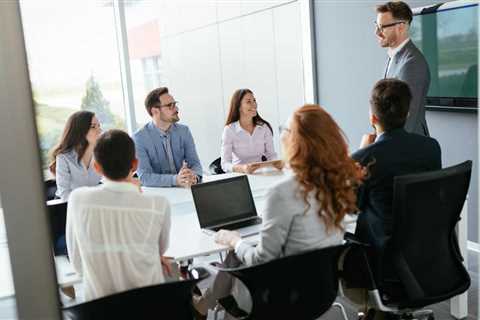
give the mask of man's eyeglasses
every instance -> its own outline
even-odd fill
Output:
[[[179,102],[177,101],[173,101],[173,102],[166,104],[162,105],[158,105],[155,107],[160,108],[165,107],[169,109],[170,110],[174,110],[175,108],[179,108]]]
[[[406,21],[399,21],[384,25],[378,25],[375,21],[374,23],[375,27],[375,31],[377,31],[381,33],[383,33],[385,29],[396,25],[406,23]]]

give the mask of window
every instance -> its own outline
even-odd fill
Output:
[[[36,108],[37,122],[44,168],[49,164],[48,153],[58,141],[67,119],[74,112],[82,109],[94,111],[104,130],[112,128],[125,128],[125,118],[114,19],[114,11],[110,1],[82,1],[76,2],[42,1],[42,2],[22,0],[21,8],[30,75]]]
[[[161,64],[160,60],[160,56],[154,56],[150,57],[142,58],[142,62],[144,79],[145,90],[150,91],[156,88],[161,86],[161,70],[160,66]]]

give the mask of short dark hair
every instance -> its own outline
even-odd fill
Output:
[[[168,92],[169,92],[167,87],[159,87],[159,88],[152,90],[147,96],[145,100],[145,106],[147,111],[150,116],[152,116],[152,114],[151,109],[157,105],[158,105],[159,99],[161,95],[168,94]]]
[[[127,133],[121,130],[113,129],[107,131],[100,136],[97,141],[94,150],[95,161],[102,167],[104,175],[111,180],[119,180],[127,178],[132,167],[132,164],[135,158],[135,147],[134,142]]]
[[[412,20],[413,15],[412,11],[409,6],[405,2],[399,1],[391,1],[381,5],[376,6],[376,12],[379,13],[383,13],[390,12],[392,15],[392,17],[398,20],[407,21],[409,25],[410,24]]]
[[[406,83],[397,79],[382,79],[376,83],[372,91],[370,102],[373,114],[377,117],[380,123],[385,131],[403,127],[405,124],[409,110],[411,98],[412,98],[410,89]]]

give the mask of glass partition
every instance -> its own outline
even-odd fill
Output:
[[[123,99],[115,29],[114,12],[111,1],[41,1],[21,0],[21,10],[29,68],[36,109],[36,116],[44,169],[49,162],[48,153],[58,141],[67,118],[77,110],[89,110],[94,112],[101,123],[102,129],[119,128],[125,129],[125,111]]]
[[[15,293],[12,276],[10,259],[4,218],[1,200],[1,194],[0,197],[0,319],[16,319],[17,317],[15,298]]]

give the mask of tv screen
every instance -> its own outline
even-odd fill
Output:
[[[423,53],[429,65],[431,81],[427,97],[427,109],[432,110],[440,109],[462,111],[476,111],[478,107],[478,4],[471,1],[453,1],[445,4],[422,8],[414,9],[414,16],[410,30],[411,39]]]

